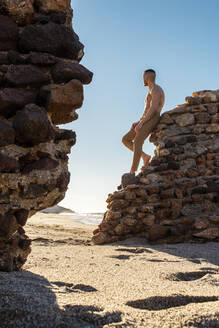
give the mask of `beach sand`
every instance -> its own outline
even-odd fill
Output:
[[[22,271],[10,273],[0,273],[0,299],[1,306],[0,315],[1,327],[57,327],[61,328],[70,327],[143,327],[147,328],[212,327],[219,327],[219,243],[191,244],[153,245],[147,244],[144,239],[134,238],[108,245],[97,246],[91,243],[92,230],[97,226],[86,225],[78,222],[63,214],[49,214],[39,213],[30,218],[25,228],[28,236],[32,239],[32,251]]]

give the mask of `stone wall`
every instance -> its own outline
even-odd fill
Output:
[[[76,135],[72,130],[59,129],[56,125],[70,122],[78,118],[76,111],[83,103],[83,85],[91,82],[93,74],[79,63],[84,53],[84,47],[72,27],[72,10],[70,6],[70,0],[0,0],[0,174],[0,270],[9,271],[19,269],[24,263],[30,251],[30,241],[23,228],[28,218],[38,211],[56,204],[63,199],[69,182],[70,175],[68,171],[68,155],[76,141]]]
[[[112,242],[135,236],[145,237],[151,243],[171,243],[189,241],[199,242],[210,241],[219,241],[219,90],[215,91],[206,90],[192,93],[192,97],[186,97],[186,103],[162,114],[159,124],[150,136],[150,141],[156,145],[155,155],[147,166],[143,167],[140,174],[135,177],[128,175],[123,176],[121,189],[109,195],[107,201],[108,205],[102,222],[94,232],[93,243],[100,244]]]

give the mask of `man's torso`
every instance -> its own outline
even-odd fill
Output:
[[[149,90],[147,95],[145,99],[146,104],[147,102],[147,101],[151,104],[153,93],[153,92],[156,88],[157,93],[156,91],[156,96],[160,97],[159,98],[159,104],[157,109],[156,110],[157,113],[158,111],[159,115],[164,105],[165,99],[165,95],[163,90],[160,86],[156,84],[152,89],[153,90]],[[143,118],[146,114],[147,110],[145,110],[143,114]]]

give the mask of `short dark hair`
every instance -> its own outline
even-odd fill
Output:
[[[145,73],[150,72],[154,73],[156,76],[156,72],[152,69],[148,69],[144,71]]]

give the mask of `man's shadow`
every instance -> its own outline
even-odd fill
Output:
[[[79,328],[102,327],[107,324],[112,323],[122,322],[121,312],[104,312],[103,308],[98,307],[91,305],[72,305],[70,304],[60,307],[57,302],[56,296],[52,289],[61,288],[63,293],[95,293],[97,290],[91,286],[85,285],[74,285],[70,283],[65,283],[60,281],[50,282],[42,276],[24,270],[22,271],[8,273],[4,272],[0,272],[0,328],[29,327],[56,328]]]
[[[118,248],[117,251],[120,252],[127,251],[127,253],[144,253],[142,252],[151,253],[157,251],[162,253],[166,253],[177,257],[176,262],[183,258],[191,262],[199,264],[204,263],[207,265],[212,264],[219,267],[218,243],[210,242],[200,244],[192,243],[165,244],[150,244],[143,238],[131,238],[125,240],[116,242],[109,245],[119,246],[123,246],[123,248]],[[168,260],[163,260],[164,262],[168,262]]]

